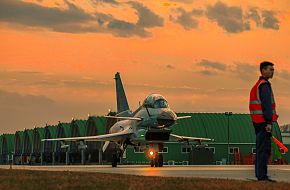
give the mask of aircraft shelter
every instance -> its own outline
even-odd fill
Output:
[[[179,135],[197,137],[202,137],[214,139],[214,142],[208,142],[206,146],[200,145],[194,142],[166,142],[162,152],[165,165],[190,165],[211,164],[215,165],[220,164],[241,164],[250,165],[254,163],[255,153],[255,134],[249,114],[202,113],[177,113],[178,116],[192,116],[191,118],[179,120],[177,124],[172,127],[172,133]],[[83,143],[69,142],[65,144],[58,142],[41,141],[41,139],[50,138],[85,136],[99,135],[106,134],[114,122],[114,119],[108,119],[98,116],[90,116],[85,120],[73,120],[68,123],[59,122],[57,125],[50,125],[17,131],[13,134],[4,134],[0,135],[0,164],[8,164],[12,162],[15,164],[57,165],[66,164],[108,164],[111,160],[111,155],[110,151],[115,147],[111,145],[103,154],[102,150],[103,142],[89,142]],[[146,152],[139,148],[128,148],[125,152],[121,160],[122,164],[149,164]],[[282,159],[278,159],[272,152],[271,164],[286,164],[290,162],[290,157],[289,153],[285,154],[281,149]],[[279,141],[283,142],[278,123],[274,123],[273,134]],[[290,144],[285,144],[289,150]]]

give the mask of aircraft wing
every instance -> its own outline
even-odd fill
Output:
[[[185,136],[181,136],[173,134],[170,134],[171,139],[179,141],[199,141],[197,142],[206,141],[214,141],[214,139],[205,138],[191,137]]]
[[[200,145],[202,141],[214,141],[214,139],[206,138],[191,137],[185,136],[181,136],[173,134],[170,134],[169,142],[170,141],[186,142],[193,141],[197,141]],[[145,140],[145,138],[135,138],[131,139],[131,141],[133,144],[146,145],[153,144],[164,143],[164,140]]]
[[[75,137],[63,138],[47,139],[43,139],[40,141],[118,141],[126,139],[128,137],[133,134],[133,132],[127,131],[122,131],[120,132],[109,134],[94,136]]]

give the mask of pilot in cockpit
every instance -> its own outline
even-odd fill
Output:
[[[144,101],[143,106],[147,107],[148,108],[169,108],[169,106],[166,100],[162,95],[156,94],[152,94],[148,96],[147,96],[145,100]]]

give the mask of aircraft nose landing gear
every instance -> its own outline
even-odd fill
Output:
[[[150,160],[152,161],[150,163],[151,167],[155,167],[153,166],[158,167],[163,167],[163,155],[161,154],[157,154],[155,158]]]
[[[152,167],[156,166],[154,167],[162,167],[163,165],[163,155],[153,150],[149,150],[148,152],[150,160],[150,166]]]
[[[127,144],[124,144],[120,146],[121,147],[116,148],[112,156],[112,160],[111,164],[112,162],[112,167],[117,167],[119,161],[119,164],[124,153],[124,150],[126,150]]]

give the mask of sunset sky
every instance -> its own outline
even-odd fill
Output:
[[[191,0],[145,0],[141,1],[105,0],[0,0],[0,133],[12,133],[25,128],[42,127],[46,124],[56,124],[60,121],[69,122],[73,119],[87,119],[88,114],[95,115],[107,115],[108,109],[116,110],[114,74],[120,72],[131,109],[135,110],[149,93],[159,93],[166,97],[171,108],[178,112],[220,112],[231,111],[235,113],[248,113],[249,91],[259,76],[259,62],[266,60],[275,63],[275,75],[271,81],[275,96],[280,125],[290,123],[290,0],[223,0],[219,1]]]

